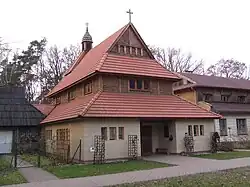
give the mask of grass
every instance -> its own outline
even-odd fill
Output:
[[[86,165],[72,165],[64,166],[48,167],[46,168],[47,170],[55,175],[60,178],[72,178],[81,177],[92,176],[110,174],[125,172],[131,171],[144,170],[156,168],[166,167],[169,165],[162,163],[154,162],[139,160],[135,161],[130,161],[114,163],[101,164],[97,165],[90,164]]]
[[[16,169],[12,168],[9,162],[3,158],[0,157],[0,186],[4,185],[8,185],[15,184],[25,183],[27,181],[24,178]]]
[[[21,157],[20,158],[28,162],[33,165],[37,166],[38,164],[38,155],[24,154],[19,156]],[[51,165],[51,161],[48,157],[42,156],[40,156],[40,161],[41,167],[43,167]]]
[[[159,180],[130,184],[116,185],[112,187],[250,187],[250,167],[245,167],[247,168],[240,168],[236,169],[217,172],[202,174],[192,175],[181,177],[170,178],[170,179]]]
[[[195,155],[195,157],[204,158],[212,159],[223,160],[233,159],[237,158],[250,157],[250,151],[236,151],[234,152],[229,152],[217,153],[209,154]]]

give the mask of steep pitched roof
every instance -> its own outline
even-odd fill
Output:
[[[19,87],[11,87],[8,86],[4,87],[0,87],[0,127],[3,126],[35,126],[39,125],[42,120],[43,120],[45,116],[31,104],[25,99],[24,89]]]
[[[152,95],[124,93],[114,93],[100,92],[102,93],[92,94],[87,96],[79,99],[75,99],[73,102],[58,105],[50,114],[50,115],[43,120],[42,123],[48,123],[62,120],[75,118],[80,117],[147,117],[182,118],[220,118],[220,116],[214,113],[208,111],[192,103],[182,99],[174,95],[157,95],[159,96]]]
[[[129,23],[109,37],[101,43],[92,49],[86,54],[81,54],[80,56],[67,72],[63,78],[51,91],[47,96],[50,96],[64,89],[69,87],[96,72],[101,72],[129,74],[157,77],[173,79],[180,79],[177,75],[168,71],[158,63],[156,61],[146,45],[136,30],[132,23]],[[132,29],[139,41],[141,42],[150,58],[151,59],[143,59],[132,57],[125,57],[120,55],[116,55],[110,54],[110,50],[119,39],[128,29]],[[140,64],[145,62],[145,65]]]
[[[190,79],[193,81],[191,84],[183,85],[175,88],[175,90],[179,90],[184,88],[193,87],[211,87],[224,88],[237,89],[250,90],[250,82],[249,80],[241,79],[228,78],[220,77],[215,76],[201,75],[190,73],[181,73],[181,75]]]

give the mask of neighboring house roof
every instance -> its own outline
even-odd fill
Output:
[[[239,79],[229,78],[219,77],[215,76],[201,75],[190,73],[180,73],[180,75],[181,75],[188,78],[188,79],[193,81],[193,82],[189,84],[176,87],[175,90],[178,90],[190,87],[209,87],[226,88],[237,89],[250,90],[250,81],[245,79]]]
[[[211,103],[212,105],[212,110],[216,112],[225,113],[250,113],[250,104],[246,104],[232,103]]]
[[[50,104],[34,104],[32,105],[45,115],[47,116],[53,109],[55,106]]]
[[[174,95],[152,95],[129,93],[114,93],[100,92],[96,94],[91,94],[81,98],[77,98],[74,100],[68,103],[57,105],[53,111],[41,123],[46,123],[75,118],[80,117],[127,117],[152,118],[156,117],[173,118],[216,118],[220,118],[221,116],[214,113],[206,110],[194,104]]]
[[[124,74],[130,74],[144,76],[148,76],[164,78],[175,79],[180,79],[177,75],[173,73],[168,71],[156,61],[144,42],[139,35],[132,23],[129,23],[92,49],[86,54],[81,54],[77,61],[72,65],[70,69],[65,75],[61,81],[55,86],[47,96],[51,96],[59,92],[68,87],[72,86],[79,81],[97,72],[119,73]],[[151,59],[140,58],[130,57],[125,57],[118,55],[109,54],[109,51],[113,46],[118,39],[130,28],[135,32],[145,47],[146,51],[149,55]]]
[[[19,87],[13,87],[7,86],[5,87],[0,87],[0,127],[21,126],[35,126],[39,125],[42,120],[46,117],[31,104],[25,99],[24,89]]]

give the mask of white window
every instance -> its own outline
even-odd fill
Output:
[[[111,127],[109,128],[110,134],[109,140],[116,140],[117,138],[117,136],[116,127]]]

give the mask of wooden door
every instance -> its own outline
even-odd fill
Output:
[[[142,155],[147,155],[152,154],[152,126],[141,126],[141,147]]]

